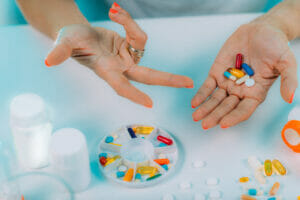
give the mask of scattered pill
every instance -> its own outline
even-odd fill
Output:
[[[99,161],[102,166],[106,166],[105,165],[107,161],[107,159],[103,156],[104,157],[100,157]]]
[[[242,67],[249,76],[253,76],[254,75],[254,71],[252,69],[248,64],[244,63],[243,62]]]
[[[245,85],[248,87],[251,87],[255,85],[255,83],[254,79],[250,78],[245,81]]]
[[[125,176],[125,172],[123,171],[120,171],[116,172],[117,179],[118,178],[120,178]]]
[[[103,157],[107,158],[107,153],[100,153],[99,156],[99,158]]]
[[[134,172],[134,170],[135,169],[132,168],[128,169],[128,170],[124,176],[123,181],[130,182],[132,180]]]
[[[228,70],[230,73],[231,74],[236,77],[239,78],[241,78],[246,74],[241,70],[233,68],[229,68]]]
[[[157,171],[157,168],[152,166],[140,166],[142,167],[138,167],[136,171],[136,172],[141,174],[142,175],[150,174],[154,172],[152,171]]]
[[[120,165],[118,168],[118,171],[126,172],[128,168],[126,168],[128,167],[124,165]]]
[[[142,177],[143,176],[139,173],[136,173],[135,178],[136,179],[141,179]]]
[[[277,200],[277,198],[275,197],[271,197],[266,200]]]
[[[162,199],[165,200],[175,200],[174,196],[171,194],[164,194]]]
[[[273,172],[272,168],[272,164],[271,160],[266,160],[264,163],[264,172],[266,176],[271,176]]]
[[[117,146],[123,146],[121,144],[113,143],[112,142],[110,143],[109,144]]]
[[[106,143],[112,143],[114,140],[115,139],[111,136],[107,136],[105,140]]]
[[[243,62],[243,55],[239,53],[239,54],[236,55],[236,60],[235,67],[236,69],[240,69],[243,67],[241,66]]]
[[[214,177],[206,179],[206,184],[210,186],[212,186],[217,185],[219,181],[218,178],[215,178]]]
[[[206,196],[204,194],[200,193],[195,193],[194,198],[194,200],[205,200],[206,198]]]
[[[160,172],[159,174],[157,174],[153,176],[147,178],[146,181],[148,181],[152,180],[161,176]]]
[[[259,170],[263,168],[263,166],[261,162],[256,158],[258,157],[252,156],[251,155],[248,159],[248,163],[253,170]]]
[[[248,195],[243,194],[243,196],[242,194],[240,199],[243,200],[257,200],[257,199]]]
[[[168,145],[164,143],[161,143],[160,142],[159,147],[166,147]]]
[[[298,195],[297,200],[300,200],[300,196],[299,197]]]
[[[131,128],[133,129],[135,133],[140,134],[148,135],[149,134],[154,130],[154,127],[142,126],[140,127],[135,127]]]
[[[169,138],[159,135],[157,136],[157,140],[168,145],[172,145],[173,143],[173,141]]]
[[[168,166],[169,165],[165,164],[161,166],[167,171],[168,170]]]
[[[243,76],[242,78],[240,78],[234,82],[238,85],[241,85],[243,83],[248,79],[250,78],[249,75],[247,75]]]
[[[276,195],[277,191],[278,192],[280,185],[280,183],[279,182],[275,182],[272,187],[270,191],[269,190],[269,195],[272,196]]]
[[[255,196],[257,195],[257,190],[255,188],[251,188],[249,189],[248,190],[248,195]]]
[[[196,160],[198,161],[194,161],[192,164],[193,167],[196,168],[200,168],[205,166],[205,162],[200,160]]]
[[[285,175],[286,174],[286,170],[285,168],[279,160],[274,159],[272,162],[272,164],[274,168],[274,169],[277,173],[281,175]]]
[[[155,176],[158,170],[157,169],[156,167],[149,175],[149,177],[151,177]]]
[[[245,183],[249,181],[249,177],[242,177],[240,178],[239,179],[240,184],[241,183]]]
[[[187,181],[183,181],[185,182],[181,182],[179,185],[180,189],[190,189],[191,187],[191,183]]]
[[[230,73],[231,72],[225,71],[224,74],[225,77],[233,81],[236,81],[238,79]]]
[[[169,159],[165,158],[166,159],[156,159],[154,160],[157,164],[162,165],[169,164],[170,163]]]
[[[137,138],[136,134],[135,133],[132,128],[128,127],[130,128],[127,128],[129,134],[131,138]]]
[[[115,156],[111,158],[108,158],[106,164],[105,162],[105,166],[106,166],[112,163],[116,160],[120,158],[122,158],[118,155]]]
[[[212,199],[217,199],[221,198],[221,192],[217,190],[212,190],[214,191],[210,191],[209,194],[209,198]]]
[[[254,172],[254,176],[257,181],[261,184],[265,184],[266,182],[266,180],[261,171],[257,170]]]

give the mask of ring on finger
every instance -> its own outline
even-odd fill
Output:
[[[128,50],[129,50],[132,55],[138,58],[142,58],[144,54],[144,51],[146,50],[139,50],[134,48],[129,44]]]

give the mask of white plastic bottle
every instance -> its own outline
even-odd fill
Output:
[[[13,135],[16,153],[21,169],[27,170],[28,169],[35,169],[44,167],[48,165],[49,161],[49,146],[51,138],[52,128],[47,111],[46,106],[43,100],[40,96],[31,93],[27,93],[15,97],[12,101],[10,105],[10,120],[11,130]]]

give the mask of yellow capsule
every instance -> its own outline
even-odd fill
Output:
[[[105,163],[105,167],[106,166],[112,163],[116,160],[120,158],[122,158],[118,155],[115,156],[111,158],[107,158],[107,162]]]
[[[157,169],[156,167],[149,175],[149,177],[151,177],[155,176],[158,170]]]
[[[132,168],[128,169],[128,170],[124,176],[123,181],[130,182],[132,180],[134,172],[134,170],[135,169]]]
[[[300,196],[299,197],[298,195],[297,200],[300,200]]]
[[[239,182],[244,183],[249,181],[249,177],[241,177],[239,180]]]
[[[234,76],[238,78],[241,78],[246,74],[241,70],[233,68],[229,68],[228,71]]]
[[[109,144],[117,146],[123,146],[121,144],[113,143],[109,143]]]
[[[134,127],[132,128],[134,132],[138,134],[149,135],[154,129],[154,127],[142,126],[137,126],[139,127]]]
[[[271,160],[266,160],[264,163],[264,171],[266,176],[271,176],[273,172],[272,168],[272,164]]]
[[[285,175],[286,173],[286,169],[285,168],[279,160],[274,159],[272,162],[272,164],[276,172],[277,172],[281,175]]]
[[[140,175],[151,174],[155,171],[157,171],[157,168],[152,166],[142,166],[137,168],[137,173],[138,173],[142,174]]]

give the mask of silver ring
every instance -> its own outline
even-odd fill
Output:
[[[130,44],[128,48],[131,53],[135,56],[139,58],[142,58],[144,54],[144,51],[146,50],[140,50],[133,48]]]

